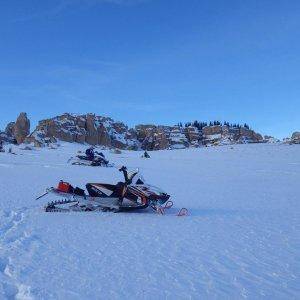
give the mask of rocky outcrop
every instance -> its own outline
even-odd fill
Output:
[[[93,145],[100,145],[110,147],[110,146],[123,149],[132,147],[134,148],[136,141],[132,137],[132,133],[128,130],[127,126],[120,122],[115,122],[110,118],[103,117],[92,114],[80,115],[75,115],[66,113],[51,119],[42,120],[26,140],[29,143],[33,143],[37,145],[41,145],[54,142],[57,140],[69,142],[85,143]]]
[[[86,134],[84,139],[83,140],[84,143],[85,141],[89,144],[93,145],[97,145],[98,143],[98,133],[97,128],[95,122],[95,115],[91,114],[87,114],[85,119],[83,118],[82,128],[85,128]]]
[[[8,143],[12,143],[15,144],[16,142],[16,141],[13,134],[14,126],[15,123],[14,122],[10,122],[6,127],[5,131],[0,131],[0,141]]]
[[[15,140],[10,136],[9,136],[4,132],[0,131],[0,141],[8,143],[15,143]]]
[[[290,140],[291,143],[294,144],[300,144],[300,132],[294,132],[292,135],[292,136]]]
[[[263,138],[263,142],[266,143],[272,144],[279,143],[280,143],[280,140],[272,136],[265,135]]]
[[[12,127],[13,133],[13,135],[17,142],[19,144],[23,143],[26,137],[29,135],[30,131],[30,122],[28,118],[27,119],[27,114],[23,112],[23,113],[20,114],[15,123]]]
[[[17,122],[12,122],[7,125],[5,131],[3,132],[0,131],[0,140],[6,142],[15,144],[19,144],[23,143],[27,136],[29,135],[30,131],[30,122],[28,118],[26,113],[21,113],[18,117],[16,121]]]
[[[175,126],[171,128],[171,129],[169,137],[170,147],[172,149],[180,149],[187,148],[189,145],[188,139],[185,134],[183,128],[178,126]]]
[[[191,126],[189,126],[185,128],[184,132],[186,137],[187,137],[188,141],[192,147],[197,147],[202,144],[202,139],[203,135],[202,131],[200,132],[197,127]]]
[[[147,150],[158,150],[167,149],[170,145],[167,134],[168,134],[168,127],[151,125],[138,125],[135,127],[136,135],[137,139],[142,149]]]
[[[220,143],[224,137],[225,136],[229,135],[229,131],[226,126],[224,126],[226,130],[224,132],[222,126],[218,125],[214,126],[207,126],[202,129],[203,139],[203,144],[206,145],[211,144],[216,145]]]
[[[6,135],[12,137],[14,136],[14,132],[15,122],[11,122],[6,126],[5,133]]]
[[[208,136],[222,134],[223,130],[222,131],[222,126],[218,125],[216,126],[207,126],[202,129],[203,135]]]
[[[259,134],[248,128],[244,127],[231,127],[227,125],[218,125],[214,126],[207,126],[202,129],[203,135],[203,142],[205,145],[210,144],[216,145],[220,145],[236,143],[258,143],[263,141],[263,137]]]
[[[170,126],[141,125],[137,125],[135,129],[137,133],[137,138],[143,150],[153,150],[174,149],[185,148],[189,146],[188,137],[184,134],[185,130],[181,127],[177,126],[172,127]]]
[[[254,131],[244,127],[240,127],[239,130],[237,138],[238,141],[243,142],[251,143],[256,142],[262,142],[263,140],[263,139],[262,135],[259,134],[254,132]]]
[[[94,145],[98,145],[112,148],[136,150],[139,149],[147,150],[180,149],[190,147],[198,147],[202,145],[218,145],[242,143],[267,142],[261,135],[256,133],[247,127],[223,125],[214,125],[202,127],[189,126],[183,127],[182,125],[174,126],[140,125],[130,129],[123,122],[116,122],[111,118],[100,116],[93,114],[76,115],[67,113],[53,118],[42,120],[31,134],[29,134],[30,123],[25,113],[21,113],[16,122],[9,123],[5,131],[0,133],[0,139],[10,142],[14,140],[19,144],[24,142],[33,144],[38,147],[55,143],[59,141],[83,143]],[[296,132],[294,141],[298,140]]]

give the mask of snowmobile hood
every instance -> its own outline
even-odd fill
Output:
[[[129,186],[133,186],[143,191],[148,192],[146,191],[151,191],[151,193],[154,193],[158,195],[163,194],[168,194],[160,188],[153,185],[147,184],[148,183],[144,183],[142,184],[134,184]]]
[[[160,189],[154,186],[146,184],[142,184],[144,185],[132,185],[128,186],[128,190],[132,193],[138,196],[143,196],[147,198],[149,200],[158,201],[162,204],[169,200],[170,196],[171,195],[169,195]]]

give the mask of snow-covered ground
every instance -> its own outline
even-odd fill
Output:
[[[182,150],[150,152],[151,159],[142,159],[139,152],[127,152],[117,155],[105,152],[110,160],[119,166],[124,164],[130,169],[139,167],[146,181],[162,188],[172,195],[175,207],[164,216],[159,216],[150,211],[134,213],[45,213],[42,208],[49,198],[36,201],[35,197],[43,192],[46,187],[56,185],[61,178],[82,187],[88,182],[118,182],[123,176],[114,168],[95,168],[67,165],[67,159],[83,146],[64,144],[57,150],[45,149],[30,151],[15,150],[18,155],[0,154],[0,299],[242,299],[300,299],[300,293],[300,232],[300,146],[272,145],[241,145]],[[181,218],[173,215],[182,207],[188,208],[190,216]]]

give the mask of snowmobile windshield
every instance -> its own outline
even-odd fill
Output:
[[[139,177],[138,180],[136,182],[137,185],[143,185],[144,183]]]
[[[162,194],[166,194],[166,192],[160,188],[150,184],[147,184],[146,181],[142,175],[139,175],[137,178],[137,179],[134,184],[136,185],[140,185],[145,187],[146,188],[150,190],[158,195]]]
[[[135,179],[137,179],[135,183],[137,185],[141,185],[145,184],[146,181],[145,180],[143,176],[141,175],[137,175],[139,176]]]
[[[129,180],[132,182],[133,182],[133,180],[139,172],[138,168],[137,170],[127,173],[129,174],[127,175]]]
[[[145,188],[146,187],[153,192],[154,192],[158,195],[165,194],[167,194],[165,191],[160,188],[153,185],[148,184],[144,184]]]

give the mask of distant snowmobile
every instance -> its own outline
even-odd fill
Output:
[[[144,158],[151,158],[147,151],[145,151],[141,157]]]
[[[110,184],[96,183],[90,183],[86,184],[86,187],[88,194],[84,190],[77,187],[75,188],[67,182],[60,181],[60,182],[57,188],[52,187],[47,189],[45,193],[37,198],[37,200],[49,194],[53,194],[62,198],[62,200],[50,202],[45,206],[45,212],[52,212],[85,211],[108,211],[119,212],[130,211],[150,207],[160,214],[164,214],[165,209],[172,208],[173,202],[169,200],[170,196],[159,188],[146,184],[140,176],[133,184],[133,180],[139,172],[137,171],[128,174],[126,167],[123,166],[119,171],[123,172],[124,178],[124,182],[120,182],[114,185]],[[185,209],[181,209],[179,215],[185,215],[187,211]]]
[[[99,154],[96,150],[95,152],[93,151],[91,156],[90,151],[94,148],[90,148],[85,152],[88,154],[84,155],[78,155],[74,158],[75,157],[71,157],[68,161],[69,162],[73,165],[94,166],[108,167],[112,167],[114,165],[109,163],[109,162],[101,152]]]

